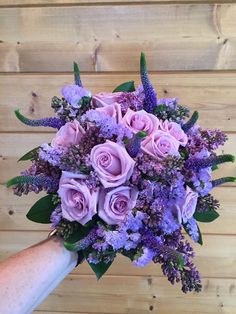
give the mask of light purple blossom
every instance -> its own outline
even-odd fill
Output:
[[[90,96],[91,96],[91,92],[86,89],[77,85],[73,84],[69,85],[65,85],[62,89],[61,92],[63,97],[67,100],[67,102],[74,106],[78,106],[79,101],[83,98],[81,97]]]
[[[120,233],[120,229],[119,231],[109,231],[105,232],[105,241],[110,245],[111,245],[114,250],[118,250],[124,247],[128,239],[128,235],[125,231],[121,232]]]
[[[154,256],[156,255],[155,252],[148,248],[144,248],[143,251],[142,255],[137,259],[133,261],[133,265],[137,267],[144,267],[151,262]]]
[[[46,143],[44,144],[42,144],[40,149],[39,150],[39,158],[45,161],[54,166],[56,166],[60,167],[61,161],[62,158],[64,157],[68,150],[68,148],[64,146],[53,147]]]

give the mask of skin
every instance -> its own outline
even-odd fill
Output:
[[[65,249],[60,238],[54,236],[29,248],[28,248],[5,260],[0,263],[0,313],[9,314],[24,314],[31,313],[72,270],[76,266],[78,255]]]

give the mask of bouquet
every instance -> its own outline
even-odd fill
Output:
[[[45,191],[47,194],[36,202],[27,214],[27,218],[37,223],[51,223],[51,227],[57,235],[61,236],[67,249],[78,252],[81,262],[86,260],[99,278],[109,269],[117,254],[121,254],[129,258],[134,266],[144,266],[151,262],[160,263],[163,272],[171,283],[181,282],[183,292],[202,290],[200,275],[193,262],[194,250],[186,238],[186,234],[195,242],[202,244],[202,238],[198,222],[210,222],[218,218],[219,202],[209,193],[213,188],[227,182],[235,182],[235,177],[225,177],[213,180],[212,173],[221,163],[234,161],[234,157],[228,154],[216,156],[215,150],[227,140],[227,136],[218,129],[213,130],[203,129],[197,124],[198,112],[194,112],[189,118],[189,110],[183,106],[174,98],[158,98],[148,76],[145,57],[142,52],[140,62],[141,85],[135,88],[133,81],[123,83],[112,92],[101,92],[92,96],[89,90],[83,87],[78,66],[74,63],[74,84],[64,86],[61,91],[62,97],[53,97],[51,105],[55,112],[55,116],[37,120],[27,119],[17,109],[15,113],[17,118],[26,125],[50,127],[58,130],[50,143],[45,143],[24,155],[20,160],[31,160],[31,166],[20,175],[8,181],[7,186],[12,186],[16,195]]]

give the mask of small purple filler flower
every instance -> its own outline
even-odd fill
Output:
[[[86,89],[77,85],[73,84],[69,85],[66,85],[62,88],[61,93],[63,97],[67,100],[67,102],[74,106],[77,106],[79,102],[83,97],[87,96],[91,96],[91,92]]]

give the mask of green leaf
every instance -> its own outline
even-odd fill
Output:
[[[131,92],[135,91],[135,88],[134,81],[128,81],[130,82],[126,82],[120,85],[113,90],[113,93],[118,92]]]
[[[204,222],[208,223],[213,221],[219,217],[219,213],[214,210],[207,210],[209,211],[199,212],[195,212],[193,216],[196,220],[200,222]]]
[[[74,70],[74,78],[75,84],[82,87],[82,83],[80,77],[80,73],[78,65],[75,61],[73,66]]]
[[[198,225],[198,227],[199,236],[198,243],[201,245],[203,245],[202,235],[200,229]]]
[[[74,250],[76,246],[77,242],[78,242],[88,235],[88,234],[94,225],[94,223],[92,220],[85,225],[84,226],[78,223],[78,225],[73,232],[66,240],[64,243],[64,245],[67,249],[72,250]]]
[[[11,186],[21,184],[27,183],[29,180],[29,176],[17,176],[9,180],[5,183],[6,187],[9,188]]]
[[[97,279],[99,280],[106,272],[109,268],[111,266],[112,262],[106,263],[102,262],[97,264],[91,263],[88,262],[88,263],[96,275]]]
[[[27,214],[26,217],[30,220],[39,223],[43,223],[45,224],[50,223],[50,217],[52,213],[56,206],[53,202],[52,197],[53,199],[53,194],[50,194],[43,197],[36,202],[31,208]]]
[[[146,58],[144,53],[142,52],[141,51],[140,60],[140,69],[141,75],[145,73],[146,72],[147,72]]]
[[[199,238],[198,239],[197,244],[198,242],[201,246],[203,244],[202,235],[199,227],[197,224]],[[189,231],[187,227],[187,223],[183,224],[182,224],[185,231],[189,236],[191,239],[191,234],[190,236]]]
[[[182,254],[179,254],[177,261],[178,263],[178,268],[181,270],[183,270],[184,266],[184,258]]]
[[[21,157],[18,161],[18,162],[21,161],[32,160],[36,158],[37,157],[38,149],[41,147],[39,146],[31,150]]]
[[[218,170],[219,168],[219,166],[215,165],[214,164],[211,168],[212,171]]]
[[[161,104],[157,106],[154,111],[154,114],[157,114],[161,112],[166,110],[167,106],[163,104]]]

